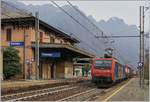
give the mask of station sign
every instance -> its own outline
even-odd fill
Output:
[[[47,57],[58,58],[62,55],[61,54],[60,52],[49,52],[51,53],[46,52],[42,52],[41,55],[43,57]]]
[[[24,42],[10,42],[10,46],[24,46]]]

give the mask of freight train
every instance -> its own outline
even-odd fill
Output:
[[[124,65],[120,64],[118,60],[115,58],[96,58],[94,59],[93,59],[91,71],[92,79],[93,82],[97,84],[110,84],[118,82],[126,79],[132,77],[132,75],[133,71],[129,65]]]

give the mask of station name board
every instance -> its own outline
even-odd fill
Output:
[[[10,46],[24,46],[24,42],[10,42]]]
[[[49,52],[51,53],[46,52],[42,52],[41,55],[43,57],[47,57],[58,58],[62,55],[61,54],[60,52]]]

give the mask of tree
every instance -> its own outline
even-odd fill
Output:
[[[9,47],[5,49],[3,53],[3,59],[4,67],[3,74],[4,72],[4,77],[5,79],[9,79],[14,76],[20,73],[21,72],[21,68],[20,59],[19,54],[18,56],[19,51],[13,47]]]

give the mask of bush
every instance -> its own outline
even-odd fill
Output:
[[[18,50],[12,47],[9,47],[5,49],[3,53],[3,59],[4,67],[3,71],[4,77],[5,79],[9,79],[14,76],[20,73],[21,71],[21,69],[20,58],[18,54],[20,52]]]

